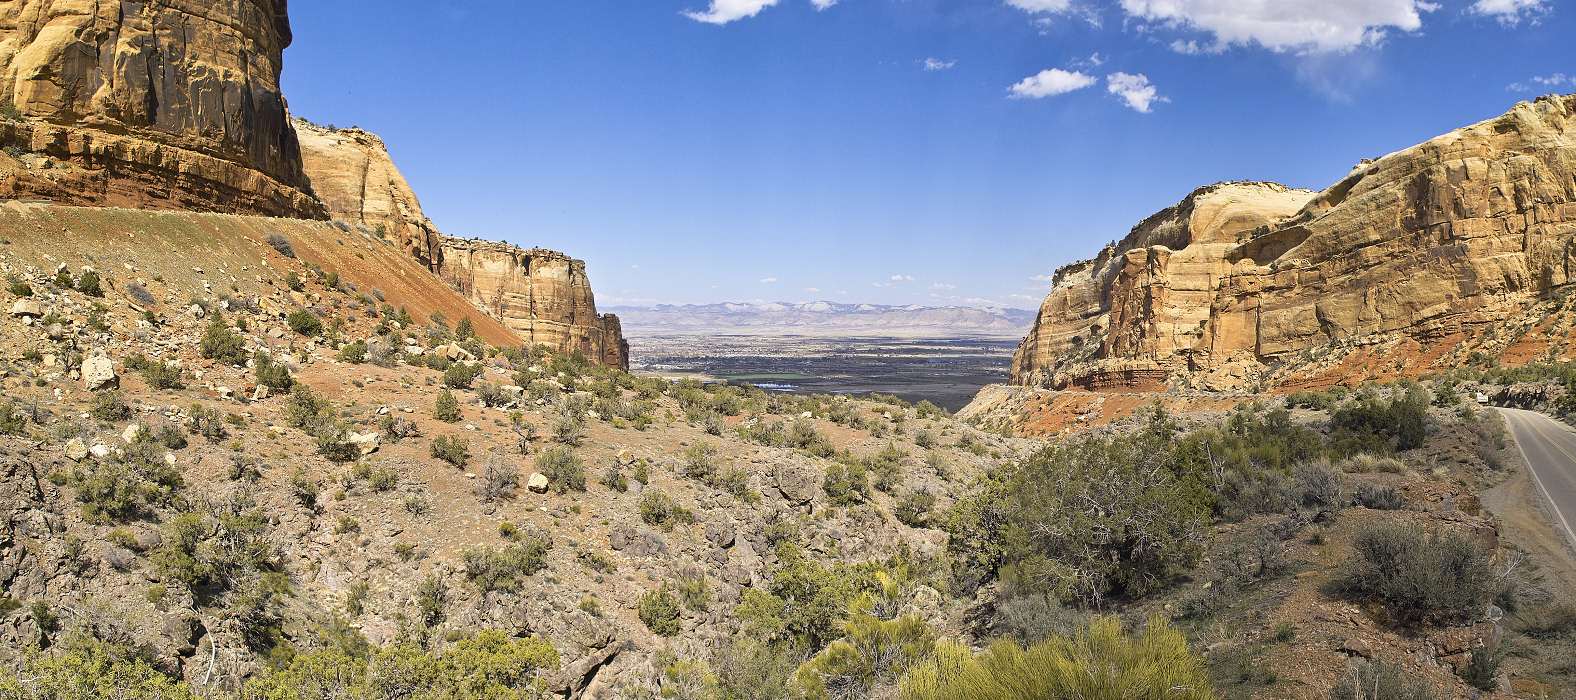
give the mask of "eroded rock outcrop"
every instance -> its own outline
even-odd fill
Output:
[[[383,232],[385,238],[396,243],[471,301],[473,305],[504,324],[527,343],[546,345],[558,351],[580,351],[593,361],[628,369],[628,351],[617,316],[598,314],[584,263],[559,252],[542,249],[523,249],[510,244],[444,236],[424,213],[415,193],[392,160],[383,141],[376,135],[357,128],[335,129],[297,120],[307,177],[335,219],[358,223]]]
[[[285,0],[153,0],[146,2],[98,2],[94,0],[11,0],[0,2],[0,106],[7,112],[0,120],[0,142],[8,153],[0,158],[0,197],[47,198],[59,203],[262,214],[310,218],[323,217],[325,210],[306,188],[297,141],[279,85],[283,49],[292,41]]]
[[[338,129],[296,119],[294,123],[300,142],[305,171],[315,194],[323,201],[335,218],[363,224],[383,232],[385,237],[397,242],[430,269],[436,269],[441,261],[442,236],[423,212],[417,196],[391,158],[384,142],[376,135],[358,128]]]
[[[598,314],[584,262],[555,251],[540,249],[525,249],[503,243],[445,237],[439,274],[481,309],[496,318],[530,342],[565,351],[578,350],[597,363],[628,369],[628,344],[624,341],[619,319],[613,314]]]
[[[1342,181],[1318,194],[1267,183],[1227,183],[1197,190],[1176,206],[1156,214],[1095,258],[1059,269],[1036,322],[1013,358],[1015,383],[1063,388],[1190,386],[1209,389],[1236,389],[1297,382],[1299,369],[1325,354],[1374,345],[1434,349],[1384,358],[1399,365],[1453,362],[1450,352],[1517,322],[1572,279],[1576,258],[1576,95],[1521,103],[1506,114],[1358,166]],[[1345,371],[1364,372],[1362,363],[1352,363]]]

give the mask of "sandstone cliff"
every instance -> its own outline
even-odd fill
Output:
[[[555,251],[540,249],[527,250],[503,243],[445,237],[439,274],[473,303],[529,341],[563,351],[579,350],[589,359],[606,365],[628,369],[628,346],[623,337],[619,319],[613,314],[598,314],[584,263]]]
[[[416,195],[392,160],[383,141],[376,135],[358,128],[334,129],[296,118],[294,125],[300,140],[304,168],[313,191],[324,203],[335,218],[364,224],[382,231],[430,269],[436,269],[441,260],[442,236],[423,212]]]
[[[561,352],[579,350],[593,361],[626,369],[628,365],[628,351],[617,316],[598,314],[584,263],[559,252],[540,249],[524,250],[510,244],[445,237],[424,214],[416,195],[391,158],[381,138],[361,129],[332,129],[296,119],[308,181],[336,219],[359,223],[382,231],[385,238],[401,245],[408,253],[469,299],[476,307],[504,324],[528,343],[545,345]]]
[[[296,136],[289,122],[279,84],[283,50],[292,41],[285,0],[161,0],[105,3],[94,0],[0,0],[0,143],[10,154],[0,158],[0,197],[40,197],[63,203],[251,213],[314,218],[325,212],[306,189]]]
[[[1576,95],[1519,104],[1504,115],[1357,166],[1344,180],[1318,194],[1265,183],[1229,183],[1203,188],[1140,224],[1094,259],[1058,269],[1051,292],[1013,361],[1014,382],[1055,388],[1172,387],[1231,389],[1298,384],[1317,374],[1333,380],[1362,379],[1380,369],[1413,374],[1462,361],[1469,349],[1506,353],[1523,339],[1506,330],[1538,334],[1539,317],[1560,304],[1554,292],[1571,281],[1576,262]]]

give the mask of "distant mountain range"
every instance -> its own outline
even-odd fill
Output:
[[[725,333],[771,335],[853,336],[866,335],[917,337],[987,336],[998,337],[1023,337],[1032,324],[1037,312],[1022,309],[998,307],[985,307],[854,304],[816,301],[803,303],[783,302],[737,303],[729,302],[698,305],[615,306],[607,309],[620,317],[626,335],[649,335],[699,333]]]

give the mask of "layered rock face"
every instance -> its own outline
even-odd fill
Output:
[[[561,351],[581,350],[592,361],[628,369],[628,350],[617,316],[598,314],[584,263],[559,252],[541,249],[526,250],[504,243],[446,237],[426,217],[412,188],[397,168],[380,137],[360,129],[333,129],[297,120],[307,178],[334,218],[359,223],[377,229],[470,300],[473,305],[498,320],[529,344],[542,344]]]
[[[563,351],[579,350],[593,362],[628,369],[628,343],[624,340],[619,319],[613,314],[598,314],[584,263],[553,250],[523,249],[505,243],[444,237],[439,275],[478,306],[532,343],[541,344]]]
[[[1294,366],[1328,350],[1410,339],[1426,344],[1444,338],[1473,338],[1519,317],[1572,278],[1576,258],[1576,95],[1519,104],[1506,114],[1358,166],[1342,181],[1318,194],[1267,183],[1227,183],[1197,190],[1176,206],[1156,214],[1094,259],[1058,269],[1052,290],[1013,361],[1015,383],[1063,388],[1191,386],[1208,389],[1236,389],[1296,381]],[[1396,362],[1441,361],[1437,353]]]
[[[96,0],[0,0],[0,103],[10,115],[0,120],[0,142],[15,155],[0,160],[0,196],[49,198],[61,203],[263,214],[309,218],[322,218],[325,209],[307,190],[296,135],[289,122],[279,84],[283,50],[292,41],[285,0],[148,0],[144,2],[100,2]]]
[[[441,261],[442,235],[422,211],[418,198],[391,158],[384,142],[376,135],[358,128],[340,129],[317,125],[301,119],[294,119],[294,125],[300,140],[304,168],[313,191],[324,203],[335,218],[364,224],[382,231],[384,236],[398,242],[412,255],[435,271]]]

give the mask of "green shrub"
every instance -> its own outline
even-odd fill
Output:
[[[286,423],[292,427],[306,429],[316,424],[329,411],[329,403],[324,399],[320,398],[310,386],[300,385],[293,388],[285,405],[284,416]]]
[[[669,637],[677,635],[681,630],[680,618],[681,612],[679,601],[669,592],[668,587],[665,585],[657,590],[648,592],[641,597],[638,607],[638,616],[648,629],[660,636]]]
[[[845,506],[857,505],[868,498],[869,490],[867,474],[864,466],[858,463],[836,462],[826,468],[823,481],[823,489],[832,505]]]
[[[889,621],[867,614],[854,614],[844,626],[844,637],[833,642],[803,665],[796,674],[795,684],[805,697],[820,700],[854,697],[871,697],[878,685],[890,684],[912,666],[931,655],[935,642],[935,633],[918,616],[906,615]]]
[[[196,700],[198,696],[183,682],[166,675],[128,648],[99,641],[86,636],[73,636],[48,654],[32,651],[22,656],[17,667],[9,666],[0,672],[0,697],[18,700],[36,700],[76,698],[116,698],[120,700]]]
[[[470,388],[475,379],[481,375],[482,368],[479,364],[457,363],[449,366],[443,375],[443,382],[445,386],[454,389],[466,389]]]
[[[344,345],[339,351],[337,355],[337,359],[343,362],[355,364],[361,364],[367,361],[368,346],[366,342],[358,340]]]
[[[930,491],[922,488],[910,492],[901,499],[894,509],[894,516],[901,522],[910,527],[918,528],[928,526],[928,518],[935,506],[936,498]]]
[[[558,442],[565,445],[578,446],[584,437],[586,408],[581,402],[570,398],[565,398],[559,404],[558,413],[552,425],[554,439]]]
[[[8,291],[13,295],[19,297],[32,297],[33,291],[31,285],[17,277],[8,277]]]
[[[266,353],[259,351],[253,356],[254,375],[259,385],[265,386],[278,391],[287,391],[292,388],[294,381],[287,366],[274,362],[271,356]]]
[[[950,524],[954,557],[971,570],[997,571],[1012,590],[1053,596],[1062,601],[1097,607],[1109,596],[1137,597],[1155,591],[1200,560],[1209,515],[1200,487],[1178,476],[1170,429],[1154,424],[1150,428],[1128,436],[1094,437],[1062,442],[1045,449],[1009,469],[980,492],[958,503]]]
[[[101,297],[105,294],[102,289],[101,278],[99,274],[92,270],[86,270],[77,279],[75,287],[77,291],[86,295],[96,297]]]
[[[129,369],[136,369],[141,373],[149,386],[154,389],[167,390],[185,388],[182,370],[177,364],[154,361],[138,355],[127,359],[126,364]]]
[[[536,470],[547,477],[555,492],[563,494],[573,491],[586,492],[586,477],[583,463],[568,446],[552,446],[541,452],[535,460]]]
[[[1370,395],[1365,395],[1335,411],[1331,418],[1332,436],[1345,453],[1351,454],[1377,445],[1403,451],[1417,448],[1423,444],[1426,434],[1428,399],[1425,391],[1415,386],[1387,400]]]
[[[698,443],[687,448],[683,454],[682,473],[685,477],[706,482],[711,480],[718,470],[714,460],[716,450],[712,445],[705,443]]]
[[[183,484],[180,472],[166,463],[156,443],[144,442],[127,446],[123,454],[106,460],[88,460],[78,465],[66,480],[74,488],[85,519],[95,523],[118,522],[149,513],[154,507],[168,505],[174,502]]]
[[[523,579],[546,568],[546,554],[553,547],[549,540],[533,535],[526,535],[520,542],[497,549],[488,547],[467,549],[462,552],[466,578],[482,592],[503,591],[517,591]]]
[[[16,407],[12,400],[7,399],[0,403],[0,434],[9,435],[19,435],[24,433],[29,419],[29,415]]]
[[[642,521],[648,524],[669,529],[676,525],[693,523],[695,519],[693,514],[664,493],[651,489],[643,494],[637,507]]]
[[[321,335],[324,327],[321,319],[310,311],[306,309],[296,309],[288,314],[286,320],[290,328],[295,332],[306,337],[316,337]]]
[[[432,457],[439,459],[456,467],[463,467],[469,459],[468,442],[461,438],[445,435],[433,439],[430,444],[430,453]]]
[[[1144,632],[1135,638],[1124,634],[1117,618],[1101,618],[1091,623],[1087,629],[1071,639],[1056,637],[1026,649],[1010,641],[999,642],[977,655],[958,642],[938,642],[932,657],[909,671],[902,680],[899,697],[905,700],[1010,700],[1018,698],[1081,698],[1089,700],[1208,700],[1215,697],[1204,661],[1188,649],[1186,638],[1159,618],[1152,619]]]
[[[442,389],[436,398],[434,410],[434,417],[445,422],[458,422],[462,417],[458,399],[447,389]]]
[[[283,256],[289,258],[294,258],[295,254],[293,247],[288,238],[278,233],[271,233],[266,238],[267,244]]]
[[[203,358],[217,361],[235,366],[243,363],[247,360],[243,339],[229,327],[220,314],[214,313],[207,326],[200,342],[200,353]]]
[[[285,283],[288,289],[292,291],[300,292],[304,291],[304,282],[296,272],[292,271],[285,276]]]
[[[116,389],[95,394],[92,398],[89,409],[89,414],[95,419],[106,422],[116,422],[128,419],[131,415],[131,408],[123,399],[121,393]]]
[[[1394,620],[1403,625],[1468,621],[1480,614],[1495,592],[1489,556],[1469,535],[1447,532],[1430,535],[1417,527],[1398,524],[1377,524],[1359,531],[1354,539],[1352,552],[1333,583],[1335,590],[1354,600],[1382,603]]]

